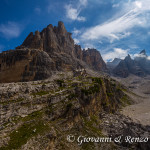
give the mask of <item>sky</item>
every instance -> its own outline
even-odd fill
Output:
[[[50,24],[57,26],[58,21],[63,21],[68,32],[71,32],[75,43],[81,45],[82,49],[93,48],[99,50],[102,56],[105,61],[111,61],[115,58],[120,58],[122,59],[129,54],[134,58],[141,50],[145,49],[150,56],[150,0],[1,0],[0,3],[0,52],[12,49],[22,44],[22,43],[30,32],[33,32],[37,30],[41,31],[45,27]]]

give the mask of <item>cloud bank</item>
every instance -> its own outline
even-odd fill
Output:
[[[111,51],[103,55],[104,62],[105,61],[109,61],[107,60],[111,61],[115,59],[116,58],[124,59],[128,54],[129,50],[127,49],[128,50],[124,50],[120,48],[114,48],[113,51]]]
[[[73,33],[73,37],[80,42],[80,43],[84,48],[88,46],[86,45],[91,45],[96,48],[101,50],[104,56],[105,61],[106,60],[111,60],[115,58],[115,57],[122,58],[123,58],[128,54],[129,50],[128,48],[120,47],[122,46],[117,46],[117,41],[119,44],[121,40],[124,45],[128,45],[126,47],[130,47],[130,49],[130,53],[132,48],[129,44],[129,42],[132,46],[134,44],[137,48],[137,41],[135,41],[134,37],[136,38],[140,37],[139,39],[143,40],[143,34],[141,30],[146,30],[150,27],[150,23],[149,19],[150,15],[150,0],[132,0],[126,1],[120,1],[112,3],[110,2],[112,9],[115,9],[116,11],[117,12],[113,13],[111,19],[105,20],[101,23],[87,28],[76,29],[78,32]],[[105,50],[101,49],[101,45],[105,44],[106,43],[105,47],[110,47],[110,49],[104,52],[104,51]],[[124,38],[125,39],[129,39],[134,41],[132,42],[128,41],[128,43],[123,43]],[[105,48],[103,49],[107,49],[109,48]]]
[[[143,27],[147,26],[149,21],[147,17],[143,15],[149,11],[150,11],[150,1],[146,0],[147,1],[137,1],[126,3],[121,7],[124,7],[124,10],[126,13],[119,17],[106,21],[102,24],[97,25],[87,29],[84,32],[81,36],[81,38],[83,41],[88,40],[96,40],[106,38],[112,42],[115,40],[119,40],[126,37],[131,35],[131,29],[133,29],[135,27]],[[128,11],[129,8],[131,8],[132,9]]]

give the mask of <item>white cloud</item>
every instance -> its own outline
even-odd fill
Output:
[[[78,39],[74,38],[74,42],[75,44],[79,44],[80,42]]]
[[[86,6],[87,4],[87,0],[79,0],[79,7],[82,6]]]
[[[8,24],[1,24],[0,27],[0,32],[4,37],[9,39],[10,38],[16,38],[20,36],[22,29],[21,25],[17,24],[19,23],[11,22],[6,23]]]
[[[124,35],[128,35],[130,34],[126,34],[127,30],[127,29],[131,29],[133,26],[137,26],[140,19],[136,18],[137,15],[133,10],[118,18],[114,20],[110,21],[104,23],[91,28],[86,30],[81,37],[84,40],[96,40],[104,37],[110,39],[111,41],[116,39],[118,40],[124,37]]]
[[[150,56],[148,56],[147,59],[150,60]]]
[[[112,7],[115,8],[120,6],[120,4],[118,2],[117,4],[113,4]]]
[[[74,21],[76,20],[79,21],[84,21],[87,19],[85,17],[81,16],[80,15],[81,12],[84,7],[86,7],[87,3],[87,0],[79,0],[78,4],[75,6],[74,6],[71,4],[65,6],[66,12],[66,16],[69,20],[70,19]]]
[[[78,36],[81,32],[81,31],[75,28],[74,28],[72,32],[74,36]]]
[[[115,58],[117,58],[124,59],[128,54],[129,50],[128,49],[124,50],[120,48],[114,48],[114,50],[109,52],[105,54],[103,54],[103,58],[107,63],[108,60],[111,61]]]
[[[147,57],[143,54],[134,54],[134,57],[138,57],[145,58]]]
[[[146,58],[148,60],[150,60],[150,56],[149,56],[142,54],[134,54],[133,57],[136,58],[134,57]]]
[[[84,49],[87,50],[89,48],[93,49],[93,48],[97,49],[96,48],[93,44],[87,43],[84,44]]]
[[[139,8],[142,8],[142,2],[138,1],[135,1],[135,5]]]
[[[103,22],[105,23],[99,24],[97,25],[87,29],[83,32],[81,36],[81,40],[85,41],[90,40],[88,41],[101,40],[105,38],[109,40],[111,43],[115,40],[119,40],[126,37],[131,35],[131,30],[135,27],[147,27],[149,24],[149,17],[146,18],[146,14],[150,13],[150,0],[141,0],[137,1],[130,1],[127,3],[122,4],[122,6],[120,6],[123,10],[120,11],[125,12],[122,16],[115,18],[116,17],[112,17],[113,19]],[[118,14],[121,14],[121,12],[118,12]],[[120,4],[116,4],[114,5],[118,5]]]

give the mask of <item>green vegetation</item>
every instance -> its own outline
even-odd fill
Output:
[[[96,77],[92,77],[92,79],[93,83],[97,83],[101,85],[102,85],[103,82],[101,78]]]
[[[41,91],[30,94],[34,96],[34,97],[39,96],[46,95],[48,100],[49,97],[52,97],[56,98],[56,103],[47,103],[42,110],[36,111],[32,113],[25,117],[15,116],[14,115],[14,119],[10,119],[11,123],[13,122],[19,126],[18,129],[16,129],[9,134],[10,140],[7,145],[0,148],[0,150],[5,150],[20,149],[22,145],[26,144],[32,137],[36,137],[39,134],[43,134],[47,132],[49,133],[50,128],[48,124],[54,127],[57,133],[61,137],[57,139],[59,141],[61,149],[65,149],[67,145],[65,142],[67,135],[74,131],[73,135],[77,136],[78,135],[82,135],[99,136],[103,137],[102,131],[99,127],[101,121],[98,115],[100,113],[100,109],[103,109],[111,113],[113,109],[116,110],[117,101],[119,101],[118,105],[131,104],[128,98],[123,92],[120,85],[113,83],[109,83],[109,81],[102,78],[92,77],[77,77],[76,80],[67,79],[65,80],[55,80],[55,85],[57,82],[57,89],[52,89],[55,91]],[[70,114],[72,114],[72,110],[77,109],[74,105],[78,104],[84,109],[80,110],[79,118],[77,115],[77,121],[73,122],[73,127],[66,131],[62,130],[68,121],[66,115],[70,118]],[[89,109],[93,109],[89,107],[88,114],[92,115],[87,119],[84,115],[84,110],[86,114],[86,106],[91,102],[93,106],[97,105],[101,108],[94,107],[94,111]],[[83,143],[80,148],[86,150],[95,149],[94,143]],[[83,98],[90,102],[88,103],[80,103],[80,99]],[[24,99],[19,99],[14,102],[23,100]],[[95,108],[97,113],[93,114],[95,112]],[[80,122],[78,124],[78,117]],[[72,129],[77,126],[75,130]],[[82,79],[81,81],[77,80],[78,79]],[[64,138],[64,141],[61,140]],[[59,91],[62,90],[64,91]]]
[[[72,93],[66,97],[71,100],[72,99],[77,97],[77,95],[73,93]]]
[[[97,125],[99,124],[98,120],[99,119],[95,116],[92,117],[92,115],[90,120],[86,120],[84,117],[83,119],[85,127],[86,128],[91,132],[94,134],[98,135],[99,136],[103,136],[102,132],[101,131],[98,127]]]
[[[7,105],[7,104],[20,102],[24,100],[24,98],[19,98],[15,100],[3,101],[5,102],[0,102],[1,105]]]
[[[98,93],[99,92],[103,82],[101,78],[93,77],[92,78],[92,84],[90,84],[88,89],[86,89],[86,87],[81,89],[81,92],[85,94],[86,95],[95,94],[93,93]]]
[[[124,104],[122,105],[128,104],[126,105],[131,105],[131,101],[129,99],[125,94],[121,99],[121,102]]]
[[[47,91],[39,91],[41,92],[33,93],[32,94],[35,98],[37,95],[40,96],[49,94],[49,92]]]
[[[116,85],[115,83],[111,83],[111,84],[114,88]]]
[[[68,103],[66,107],[68,108],[66,109],[70,109],[73,105],[74,104],[70,103],[69,104]]]
[[[94,86],[93,87],[89,87],[89,89],[82,88],[81,91],[83,93],[86,95],[95,94],[93,93],[98,93],[100,90],[100,85],[98,84],[94,84]]]
[[[100,121],[98,117],[99,116],[93,115],[91,115],[90,118],[90,120],[88,120],[84,117],[82,117],[83,123],[84,123],[83,126],[82,133],[88,137],[88,136],[91,137],[101,137],[105,136],[103,135],[101,130],[99,128]],[[90,142],[86,143],[82,143],[81,148],[83,150],[91,150],[95,149],[95,146],[93,142]]]
[[[82,146],[82,150],[94,150],[95,148],[95,147],[94,143],[90,142],[86,143],[83,143]]]
[[[35,135],[41,134],[48,129],[48,125],[46,125],[42,122],[44,121],[31,121],[33,122],[25,123],[22,125],[16,130],[11,133],[10,134],[10,140],[7,146],[5,147],[1,147],[0,150],[8,150],[17,149],[19,148],[27,142],[28,140],[34,136],[37,136]]]
[[[60,79],[56,80],[56,82],[61,88],[63,86],[64,80],[58,80]]]
[[[10,150],[19,148],[23,145],[31,138],[36,135],[41,134],[49,129],[48,125],[47,124],[46,122],[44,125],[44,120],[42,120],[43,118],[42,119],[43,113],[43,111],[36,111],[23,118],[22,117],[18,117],[13,119],[13,122],[17,123],[19,122],[23,122],[23,124],[16,130],[10,133],[9,138],[10,136],[10,141],[9,141],[7,146],[3,147],[0,148],[0,150]]]
[[[107,93],[108,98],[109,97],[113,96],[113,93]]]
[[[20,120],[24,121],[28,121],[37,119],[38,121],[39,117],[41,120],[43,113],[42,111],[36,111],[32,113],[25,117]]]
[[[119,92],[123,90],[119,87],[116,89],[118,93]]]

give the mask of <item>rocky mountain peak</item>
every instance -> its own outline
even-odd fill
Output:
[[[67,31],[65,27],[63,22],[59,21],[57,27],[50,24],[40,32],[36,30],[34,35],[33,32],[30,33],[24,41],[22,45],[17,47],[16,49],[28,48],[33,49],[38,49],[51,52],[58,52],[58,50],[61,51],[68,50],[68,54],[69,52],[68,48],[71,51],[74,44],[74,42],[72,38],[70,33],[68,32]]]
[[[7,53],[0,53],[0,82],[10,82],[25,81],[40,80],[45,79],[49,77],[56,72],[62,71],[66,72],[71,71],[78,69],[86,69],[84,68],[92,69],[96,71],[100,71],[107,70],[106,65],[101,56],[99,52],[95,49],[82,50],[80,45],[75,45],[70,33],[66,29],[63,22],[59,21],[57,27],[50,24],[40,32],[41,31],[35,31],[35,33],[31,32],[24,41],[22,45],[17,47],[15,51],[7,51]]]
[[[118,65],[116,64],[120,64],[118,63],[122,60],[119,58],[115,58],[112,62],[112,63]]]
[[[53,25],[51,24],[50,23],[47,27],[47,28],[52,29],[53,29]]]
[[[147,56],[146,51],[145,49],[143,50],[138,54],[141,54]]]
[[[99,71],[106,71],[107,69],[106,65],[104,61],[99,52],[100,51],[95,50],[97,49],[91,48],[93,49],[88,48],[86,51],[84,48],[83,52],[83,56],[82,60],[91,66],[93,66],[93,69]]]
[[[131,56],[128,54],[128,56],[126,56],[124,60],[128,62],[131,62],[132,60]]]
[[[63,22],[61,21],[59,21],[58,24],[58,30],[59,34],[65,35],[66,31],[67,32]]]

